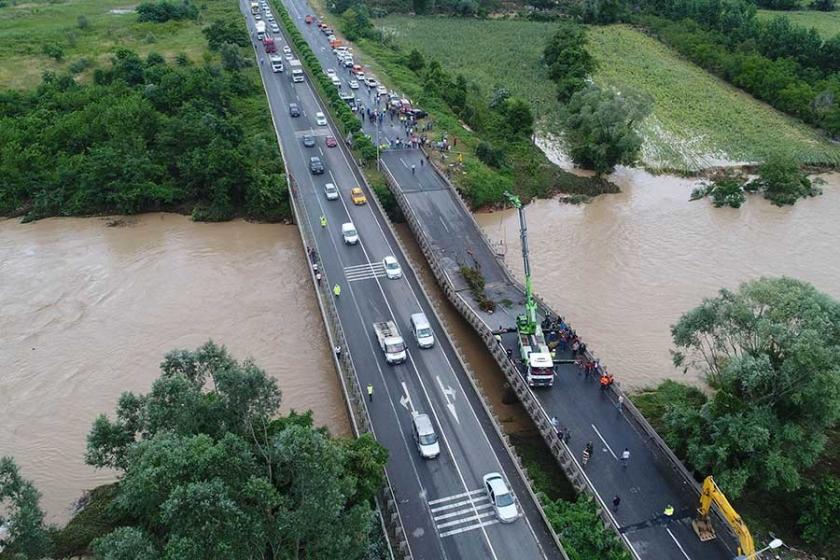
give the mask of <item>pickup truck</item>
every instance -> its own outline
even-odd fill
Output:
[[[407,358],[406,347],[403,339],[393,321],[383,321],[381,322],[375,322],[373,325],[376,336],[380,346],[384,353],[387,363],[394,365],[405,362]]]

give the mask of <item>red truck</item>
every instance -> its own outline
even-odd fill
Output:
[[[310,24],[314,22],[313,21],[314,19],[312,15],[307,15],[305,18],[305,22],[306,24]]]
[[[266,35],[263,40],[263,42],[266,53],[275,53],[277,49],[273,37]]]

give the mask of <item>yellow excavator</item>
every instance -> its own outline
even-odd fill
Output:
[[[739,540],[738,554],[750,560],[756,558],[756,551],[753,539],[746,525],[740,516],[734,509],[715,482],[712,476],[707,476],[703,484],[698,511],[698,517],[692,521],[692,527],[702,542],[716,538],[715,531],[709,517],[710,509],[713,502],[717,504],[728,523],[736,534]]]

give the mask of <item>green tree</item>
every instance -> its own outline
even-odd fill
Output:
[[[94,555],[99,560],[157,560],[161,557],[152,538],[143,530],[135,527],[122,527],[94,541],[93,546]]]
[[[240,47],[231,43],[223,43],[219,48],[220,55],[223,68],[232,71],[238,71],[250,65],[251,60],[242,56]]]
[[[39,505],[40,495],[32,483],[21,476],[17,466],[11,457],[1,457],[0,462],[0,504],[4,505],[0,513],[0,526],[5,524],[9,531],[9,538],[4,553],[8,558],[27,560],[45,558],[51,554],[52,544],[43,525],[44,514]]]
[[[420,52],[416,49],[412,49],[406,61],[406,66],[415,72],[420,72],[424,68],[425,64],[424,58]]]
[[[548,69],[549,78],[557,83],[559,100],[564,103],[568,101],[573,94],[586,86],[587,78],[596,68],[595,60],[586,49],[586,31],[584,27],[572,22],[562,21],[544,49],[543,57]]]
[[[840,540],[840,486],[840,479],[833,476],[826,476],[808,485],[804,493],[800,510],[802,513],[798,521],[801,528],[803,537],[807,542],[827,546]]]
[[[793,204],[800,198],[820,195],[820,191],[800,168],[798,164],[789,157],[776,155],[769,158],[759,169],[759,176],[753,183],[753,187],[762,191],[765,197],[774,204],[779,206]]]
[[[706,300],[698,307],[683,315],[671,330],[675,346],[674,363],[679,367],[693,367],[703,372],[716,394],[699,410],[677,405],[665,415],[665,422],[685,445],[688,462],[701,473],[713,473],[730,498],[738,496],[749,486],[771,490],[796,490],[802,485],[802,472],[815,464],[825,446],[827,429],[840,420],[840,303],[806,283],[787,278],[763,278],[740,285],[738,291],[721,290],[718,297]]]
[[[642,141],[637,131],[638,124],[650,111],[650,102],[634,98],[629,98],[613,91],[603,90],[593,85],[585,89],[575,93],[562,111],[561,116],[565,137],[571,157],[575,163],[594,170],[599,175],[613,170],[617,164],[630,165],[636,161],[640,152]]]
[[[533,133],[534,118],[528,103],[519,98],[513,97],[506,100],[502,110],[503,112],[506,126],[513,136],[518,137],[530,138]]]
[[[218,50],[226,43],[237,45],[241,47],[248,46],[249,42],[247,33],[239,21],[235,19],[228,21],[218,19],[213,21],[210,25],[202,30],[202,32],[206,38],[209,46],[213,50]]]
[[[98,418],[89,436],[87,460],[93,465],[120,467],[124,472],[113,506],[126,517],[138,520],[135,528],[118,530],[98,540],[93,548],[99,560],[128,560],[133,549],[145,560],[167,559],[198,560],[209,558],[362,558],[368,546],[368,537],[375,519],[372,502],[382,485],[387,451],[368,435],[354,440],[334,440],[323,430],[313,429],[311,414],[277,417],[281,397],[274,381],[250,361],[237,362],[223,348],[209,342],[195,351],[179,350],[168,353],[161,366],[161,375],[148,395],[123,394],[118,404],[116,421]]]

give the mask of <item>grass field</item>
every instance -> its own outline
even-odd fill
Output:
[[[783,15],[786,16],[794,23],[804,27],[814,27],[824,39],[828,39],[840,33],[840,11],[827,12],[823,12],[811,10],[793,11],[758,10],[758,17],[764,20]]]
[[[644,145],[643,164],[654,169],[694,170],[727,163],[759,161],[774,151],[790,153],[803,163],[840,162],[840,148],[825,141],[811,128],[788,117],[715,78],[698,67],[685,61],[659,42],[626,26],[593,27],[590,32],[590,50],[600,64],[594,78],[601,85],[648,95],[654,99],[654,111],[643,125]],[[550,23],[502,20],[472,20],[456,18],[406,17],[387,17],[376,22],[382,29],[396,36],[399,42],[437,59],[449,70],[462,73],[479,84],[488,96],[495,87],[503,86],[530,102],[545,131],[557,133],[556,118],[558,106],[554,98],[555,86],[547,77],[541,62],[541,50],[556,26]]]
[[[178,53],[185,53],[192,61],[200,61],[210,54],[201,29],[206,23],[224,13],[238,12],[237,6],[218,1],[198,3],[202,7],[198,21],[172,21],[164,23],[138,23],[133,8],[137,3],[130,0],[32,0],[0,8],[0,87],[26,89],[37,85],[44,70],[62,71],[76,60],[85,57],[95,64],[106,62],[115,49],[122,47],[129,48],[144,56],[153,50],[171,61]],[[63,62],[57,62],[42,52],[46,43],[58,44],[64,51]],[[85,16],[89,26],[83,29],[78,24],[79,16]],[[81,77],[89,76],[93,70],[88,69]]]

